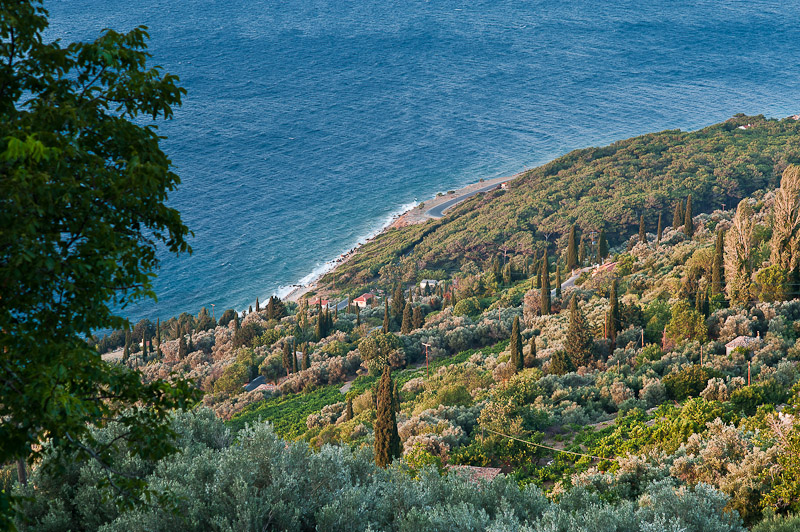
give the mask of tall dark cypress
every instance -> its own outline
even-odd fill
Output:
[[[325,337],[324,334],[324,330],[325,326],[323,313],[320,311],[317,316],[317,320],[315,326],[315,336],[318,341]]]
[[[290,344],[288,340],[285,340],[282,355],[282,363],[287,374],[287,377],[291,372],[293,367],[291,363],[290,352],[291,348]]]
[[[659,213],[658,221],[657,234],[657,241],[659,244],[662,238],[663,230],[662,217],[662,213]]]
[[[647,243],[646,229],[645,226],[644,216],[643,213],[640,217],[639,232],[639,242],[642,243]]]
[[[377,397],[377,415],[374,427],[374,453],[376,464],[381,467],[389,466],[393,460],[401,456],[401,444],[397,427],[393,385],[390,368],[385,366],[378,388]]]
[[[308,369],[310,366],[310,360],[308,348],[308,344],[307,342],[303,344],[302,352],[302,356],[301,369],[304,370]]]
[[[584,237],[582,235],[580,243],[578,259],[578,266],[582,267],[586,264],[587,256],[586,242]]]
[[[687,199],[685,211],[684,216],[684,231],[687,237],[691,238],[694,234],[695,230],[693,221],[692,202],[692,197],[690,194]]]
[[[603,262],[609,254],[609,249],[608,242],[606,236],[605,229],[601,229],[598,244],[598,256],[600,260],[598,262]]]
[[[275,318],[276,313],[275,300],[276,299],[272,295],[268,301],[268,304],[266,309],[267,315],[267,320]],[[307,305],[307,301],[306,299],[306,303]]]
[[[606,337],[612,341],[612,343],[616,341],[616,336],[620,326],[620,319],[619,304],[617,290],[617,284],[616,280],[613,280],[611,285],[609,297],[609,308],[607,316],[606,329]]]
[[[684,214],[682,202],[679,198],[676,202],[674,211],[673,216],[673,229],[678,230],[684,223]]]
[[[712,296],[722,293],[724,288],[724,232],[720,230],[717,231],[714,256],[712,264],[712,270],[711,293]]]
[[[523,361],[524,361],[522,340],[520,332],[520,321],[518,316],[515,318],[513,323],[510,341],[511,357],[510,361],[516,372],[518,372],[523,369]]]
[[[587,366],[591,359],[591,349],[593,342],[593,338],[586,322],[586,319],[577,304],[577,297],[573,296],[570,303],[570,316],[567,334],[565,342],[565,350],[575,367]]]
[[[405,301],[404,292],[401,284],[398,284],[395,289],[393,294],[392,301],[392,317],[397,324],[401,323],[402,318],[405,307]]]
[[[412,325],[413,314],[412,305],[410,301],[406,303],[405,308],[403,312],[401,327],[401,331],[403,334],[407,334],[411,332],[413,324]]]
[[[349,421],[353,419],[354,416],[352,400],[352,397],[348,397],[347,399],[345,415],[345,421]]]
[[[561,298],[562,294],[561,283],[562,285],[561,270],[560,265],[557,265],[556,272],[556,281],[555,294],[557,298]]]
[[[423,325],[424,321],[423,322],[422,312],[419,306],[415,306],[413,310],[412,321],[412,330],[420,329]]]
[[[234,332],[238,332],[240,327],[238,312],[237,311],[234,315]]]
[[[549,270],[549,266],[546,247],[545,249],[541,269],[541,287],[540,291],[541,303],[541,311],[542,315],[549,315],[551,308],[551,291]]]
[[[255,311],[256,309],[256,312],[260,312],[260,308],[259,299],[257,296]]]
[[[389,314],[388,299],[385,302],[385,309],[383,323],[383,333],[386,334],[388,333],[390,329]]]
[[[357,327],[361,325],[360,314],[360,309],[361,307],[357,305],[355,310],[356,312],[356,325]]]
[[[179,324],[178,335],[179,333],[179,341],[178,356],[179,360],[183,360],[188,353],[188,349],[184,332]]]
[[[291,349],[291,355],[292,369],[293,373],[297,373],[298,371],[298,367],[297,358],[296,347],[293,339]]]
[[[568,240],[568,244],[566,262],[566,267],[567,271],[572,271],[578,266],[578,249],[576,235],[576,229],[575,224],[571,225]]]
[[[532,363],[535,363],[536,355],[537,357],[536,342],[536,337],[532,336],[529,341],[530,350],[529,348],[529,350]]]

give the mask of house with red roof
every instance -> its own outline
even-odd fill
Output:
[[[370,293],[365,293],[358,297],[353,300],[353,303],[357,306],[361,308],[366,308],[375,298],[374,294]]]

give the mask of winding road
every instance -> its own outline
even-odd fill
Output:
[[[489,191],[499,187],[497,183],[492,184],[456,197],[433,207],[427,211],[426,210],[427,215],[433,218],[442,218],[444,215],[444,211],[469,198],[477,194]]]

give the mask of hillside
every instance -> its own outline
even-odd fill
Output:
[[[120,366],[135,369],[144,380],[187,375],[204,391],[204,408],[172,419],[180,456],[159,461],[141,460],[118,448],[129,473],[146,475],[157,499],[176,506],[180,520],[169,510],[144,506],[122,514],[111,501],[123,502],[125,495],[102,483],[103,471],[53,454],[46,460],[60,466],[34,470],[23,509],[26,530],[225,529],[627,531],[781,531],[798,529],[800,506],[800,218],[800,166],[796,166],[797,122],[742,118],[694,133],[660,133],[568,155],[558,161],[582,175],[608,180],[602,192],[574,177],[578,199],[557,196],[567,210],[543,209],[537,233],[490,224],[491,212],[530,196],[532,205],[549,205],[547,195],[532,194],[530,180],[554,189],[571,174],[552,163],[523,177],[510,191],[473,199],[438,221],[385,233],[361,253],[380,255],[385,238],[409,238],[397,261],[380,266],[380,278],[352,288],[384,287],[379,301],[338,311],[302,302],[284,304],[275,299],[240,314],[227,310],[218,322],[204,310],[156,325],[142,322],[129,335]],[[609,213],[602,227],[610,242],[607,256],[594,263],[594,248],[569,272],[564,261],[592,226],[578,221],[574,240],[541,236],[546,224],[567,224],[579,214],[599,217],[604,207]],[[488,225],[474,239],[496,230],[521,244],[527,238],[548,256],[519,251],[502,257],[490,246],[471,255],[455,249],[438,263],[424,262],[458,240],[479,220]],[[397,460],[384,470],[373,459],[387,410],[396,416]],[[658,182],[665,218],[661,232],[626,222],[657,189]],[[678,140],[651,159],[644,148],[665,137],[683,138],[708,165],[686,166]],[[646,180],[613,175],[611,161],[643,161],[664,173]],[[672,207],[691,193],[695,210],[672,227]],[[422,289],[416,279],[434,273],[444,282]],[[99,441],[114,441],[114,426],[96,430]],[[138,352],[139,336],[149,343],[155,333],[156,350]],[[731,202],[726,209],[712,208],[717,194]],[[379,388],[390,367],[394,387]],[[725,145],[703,157],[699,146]],[[737,121],[756,125],[738,130]]]
[[[738,115],[728,121],[693,132],[667,131],[645,135],[617,142],[605,147],[577,150],[522,175],[510,183],[508,189],[481,194],[449,211],[443,219],[385,232],[358,250],[354,257],[323,278],[321,284],[349,290],[374,282],[385,286],[399,280],[414,281],[421,273],[443,269],[450,272],[478,264],[501,252],[521,256],[541,251],[546,240],[563,250],[568,227],[574,223],[585,236],[604,228],[614,244],[637,229],[640,213],[645,215],[648,230],[655,231],[659,214],[663,214],[665,223],[671,223],[674,201],[692,195],[695,212],[706,212],[724,205],[731,209],[743,198],[760,189],[776,187],[785,165],[800,161],[800,122],[792,119],[776,120]]]

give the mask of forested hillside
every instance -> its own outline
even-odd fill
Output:
[[[776,186],[787,163],[800,162],[800,122],[792,119],[776,120],[738,115],[728,121],[693,132],[669,131],[645,135],[617,142],[605,147],[577,150],[524,174],[509,184],[508,188],[479,195],[450,210],[443,219],[385,232],[358,250],[356,255],[323,279],[324,284],[341,287],[356,286],[375,281],[390,284],[400,280],[413,281],[420,270],[457,269],[483,261],[496,254],[529,255],[541,251],[545,242],[557,242],[562,249],[570,225],[575,223],[585,236],[604,228],[612,243],[618,243],[638,227],[640,215],[644,214],[648,231],[655,231],[659,213],[670,223],[674,202],[691,194],[695,212],[705,212],[725,206],[732,209],[744,197],[757,190]]]
[[[800,165],[794,165],[797,122],[744,118],[694,133],[662,133],[622,142],[605,149],[575,152],[520,179],[510,191],[478,198],[439,221],[387,233],[353,260],[381,257],[383,238],[409,238],[402,253],[379,268],[380,276],[352,290],[380,289],[363,307],[350,300],[341,310],[319,302],[284,303],[275,298],[241,313],[228,309],[218,321],[205,310],[155,324],[145,321],[97,342],[100,351],[123,343],[121,356],[107,359],[121,372],[134,371],[146,382],[185,376],[204,392],[204,408],[170,416],[177,456],[139,458],[118,440],[119,424],[92,429],[91,438],[108,443],[125,478],[144,479],[152,504],[132,504],[97,464],[47,444],[27,486],[15,485],[9,468],[2,480],[18,495],[20,530],[322,530],[719,531],[783,532],[800,527],[800,372]],[[642,161],[657,138],[673,138],[673,145],[636,172],[658,167],[663,173],[645,180],[613,175],[613,161]],[[552,194],[569,175],[564,166],[585,176],[573,182],[578,199],[559,192],[560,211],[545,196],[522,204],[528,180],[549,184]],[[542,205],[536,228],[499,227],[488,220],[502,207],[521,210]],[[500,231],[505,236],[480,253],[449,247],[465,235],[480,240]],[[604,226],[587,225],[575,216],[600,217],[605,208]],[[641,211],[658,190],[658,209]],[[466,229],[485,217],[486,227],[473,234]],[[417,278],[433,276],[442,282],[421,286]],[[425,262],[440,252],[451,262]],[[608,181],[597,191],[591,179]],[[519,243],[504,253],[504,241]],[[589,233],[600,226],[595,244]]]

